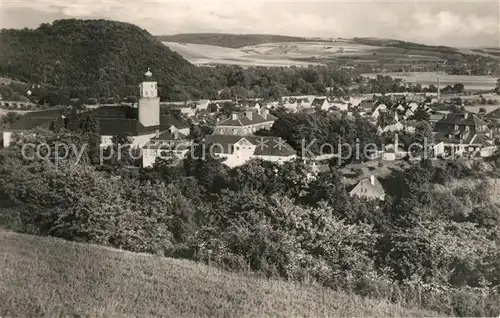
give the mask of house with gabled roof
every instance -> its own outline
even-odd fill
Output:
[[[274,123],[277,118],[270,114],[268,109],[262,109],[257,111],[234,112],[226,119],[218,122],[214,130],[214,134],[221,135],[238,135],[240,136],[251,135],[257,131],[263,129],[271,129]]]
[[[362,114],[371,114],[371,113],[375,106],[375,102],[368,100],[362,100],[357,107],[357,108],[361,115]]]
[[[327,98],[328,97],[315,97],[311,104],[312,109],[313,108],[318,108],[324,110],[328,110],[331,106]]]
[[[492,133],[485,122],[476,115],[467,112],[461,113],[451,113],[436,123],[434,127],[435,134],[434,138],[436,143],[434,150],[437,155],[447,155],[452,154],[461,155],[467,153],[471,154],[479,152],[481,157],[487,157],[493,155],[497,148],[495,142],[492,137]]]
[[[223,163],[231,168],[242,165],[252,159],[259,159],[276,163],[281,164],[297,158],[295,150],[280,138],[276,137],[248,136],[228,135],[207,135],[205,138],[205,144],[207,148],[204,154],[225,159]]]
[[[173,127],[174,128],[165,131],[161,133],[158,131],[155,136],[148,141],[143,147],[142,152],[142,167],[151,167],[155,162],[157,158],[180,160],[184,159],[189,150],[191,150],[193,145],[193,141],[188,139],[188,136]]]
[[[346,100],[339,98],[334,98],[329,101],[329,105],[330,107],[334,107],[342,111],[347,111],[349,108],[349,103],[351,103],[347,100]]]
[[[29,112],[19,117],[19,119],[8,127],[5,128],[3,132],[3,147],[8,147],[10,144],[14,133],[15,134],[22,134],[28,131],[32,130],[36,128],[40,128],[49,129],[52,121],[60,119],[64,121],[64,115],[68,108],[62,107],[52,109]]]
[[[200,101],[196,102],[196,111],[202,111],[207,110],[208,107],[211,102],[210,100],[198,100]]]
[[[252,110],[259,111],[262,107],[261,103],[258,101],[254,100],[250,100],[248,101],[242,102],[241,105],[243,107],[247,110]]]
[[[350,196],[357,196],[361,198],[372,199],[384,201],[385,199],[385,191],[382,185],[374,175],[372,174],[363,177],[350,192],[349,191]]]
[[[418,109],[419,105],[415,102],[411,102],[408,106],[409,109],[413,112],[414,112]]]
[[[374,106],[373,110],[372,108],[371,117],[372,117],[376,119],[380,116],[381,112],[385,112],[387,110],[387,106],[383,103],[381,103],[379,104]]]
[[[490,133],[490,131],[486,123],[475,114],[467,112],[462,112],[460,113],[450,113],[440,120],[436,122],[435,127],[436,132],[462,131],[466,131],[473,130],[471,131]]]
[[[291,97],[287,99],[284,99],[281,103],[282,107],[292,112],[296,112],[311,107],[311,102],[305,97],[299,97],[293,98],[295,97]]]
[[[430,112],[429,122],[432,124],[434,124],[446,117],[446,115],[445,113],[435,112]]]

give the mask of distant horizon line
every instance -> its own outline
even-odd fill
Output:
[[[314,40],[315,39],[320,39],[325,41],[332,40],[354,40],[355,38],[362,39],[388,40],[392,40],[405,42],[432,47],[445,47],[459,49],[500,49],[500,47],[496,47],[490,45],[486,46],[459,46],[439,45],[420,42],[398,38],[389,38],[369,36],[351,36],[347,37],[339,36],[305,36],[269,33],[246,33],[232,32],[234,33],[220,31],[218,32],[183,32],[171,34],[153,34],[148,29],[131,22],[102,18],[64,18],[62,19],[56,19],[50,22],[44,22],[36,27],[8,28],[1,27],[0,30],[22,30],[24,29],[35,30],[43,24],[52,24],[56,21],[73,20],[78,20],[82,21],[91,20],[97,20],[110,21],[134,25],[149,32],[152,36],[157,37],[167,36],[190,35],[196,34],[203,35],[249,35],[256,36],[260,35],[269,36],[274,36],[291,37]]]

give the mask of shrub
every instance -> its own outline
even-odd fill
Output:
[[[223,207],[213,212],[209,219],[214,221],[208,224],[197,241],[210,242],[199,247],[198,258],[208,262],[208,255],[212,255],[211,260],[216,260],[220,265],[233,270],[251,269],[261,271],[270,276],[278,276],[302,281],[312,279],[328,286],[355,286],[362,277],[375,269],[369,256],[372,251],[377,237],[369,225],[348,225],[334,218],[332,212],[325,208],[316,209],[297,207],[289,199],[267,198],[256,195],[253,199],[247,195],[226,192],[220,197],[218,206]]]

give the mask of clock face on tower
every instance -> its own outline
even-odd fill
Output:
[[[141,89],[141,97],[156,97],[158,96],[157,91],[157,83],[155,82],[144,82],[140,85]]]

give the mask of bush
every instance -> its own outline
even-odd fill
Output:
[[[198,254],[199,259],[206,261],[210,259],[231,270],[240,270],[249,269],[263,272],[269,276],[278,276],[301,281],[312,279],[328,286],[356,286],[363,276],[375,271],[369,255],[373,250],[377,237],[369,225],[348,225],[334,218],[331,210],[324,208],[316,209],[297,207],[290,199],[266,198],[256,195],[252,198],[246,195],[226,191],[220,197],[218,207],[208,219],[215,220],[208,224],[197,241],[208,242],[199,247]],[[244,200],[247,204],[241,205]]]
[[[388,299],[403,304],[424,306],[448,315],[477,315],[488,316],[497,314],[500,279],[500,212],[493,195],[497,190],[472,178],[474,174],[465,161],[447,162],[440,168],[428,160],[387,177],[386,199],[384,203],[350,197],[343,184],[343,177],[337,169],[319,175],[312,181],[305,177],[309,171],[301,161],[295,161],[279,166],[257,160],[233,169],[225,168],[219,160],[185,160],[182,166],[173,166],[171,162],[159,159],[153,168],[131,169],[119,164],[99,169],[89,165],[91,154],[86,152],[80,165],[74,165],[71,157],[57,166],[49,162],[23,160],[19,154],[20,144],[0,151],[0,222],[7,227],[39,235],[52,235],[72,240],[113,246],[133,251],[192,258],[235,271],[253,271],[269,277],[278,277],[301,282],[315,282],[336,289],[345,289],[367,296]],[[52,145],[61,140],[78,145],[90,141],[88,133],[63,131],[59,133],[37,131],[37,135],[14,136],[14,140]],[[435,185],[440,182],[448,186]]]

